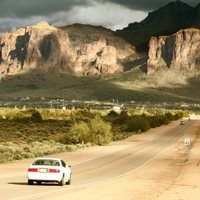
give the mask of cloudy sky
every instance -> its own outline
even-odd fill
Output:
[[[160,8],[160,7],[164,6],[170,2],[174,2],[176,0],[0,0],[0,34],[7,32],[11,32],[19,28],[30,26],[36,24],[41,21],[46,20],[50,25],[57,26],[63,26],[75,23],[89,24],[94,25],[101,25],[112,30],[121,29],[128,26],[129,23],[138,22],[142,21],[143,19],[147,17],[148,13]],[[199,0],[183,0],[181,1],[193,7],[195,7],[200,3]]]

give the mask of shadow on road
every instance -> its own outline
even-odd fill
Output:
[[[58,185],[57,183],[44,183],[38,184],[36,183],[31,186],[59,186]],[[30,185],[27,184],[29,183],[25,182],[8,182],[8,184],[15,185],[24,185],[30,186]]]
[[[28,185],[27,182],[8,182],[8,184],[17,185]]]

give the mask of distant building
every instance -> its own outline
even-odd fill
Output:
[[[120,111],[121,109],[121,107],[119,106],[113,106],[112,110],[116,111]]]

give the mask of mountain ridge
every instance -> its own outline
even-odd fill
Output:
[[[200,12],[198,8],[199,8],[199,3],[196,7],[192,7],[187,4],[180,1],[174,1],[176,2],[171,2],[164,6],[152,12],[150,12],[146,18],[140,22],[131,23],[126,27],[121,30],[117,30],[116,32],[121,36],[126,39],[129,43],[135,46],[140,50],[144,51],[148,51],[148,43],[151,37],[153,36],[157,37],[158,36],[174,34],[175,33],[181,29],[190,28],[191,28],[192,25],[194,28],[200,28],[200,25],[196,19]],[[140,37],[138,39],[138,35],[141,35],[141,40]],[[163,20],[158,20],[161,19]],[[194,21],[196,20],[197,22]]]

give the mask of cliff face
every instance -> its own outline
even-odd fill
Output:
[[[68,35],[64,32],[48,25],[46,22],[41,22],[35,26],[29,27],[25,29],[20,29],[12,33],[6,33],[2,35],[1,42],[1,57],[0,70],[1,74],[7,75],[17,73],[20,69],[29,68],[35,68],[40,66],[44,68],[44,70],[51,71],[54,73],[59,74],[62,66],[66,66],[69,61],[67,58],[69,54],[69,50],[68,46],[69,40]]]
[[[84,75],[91,74],[101,74],[113,73],[118,70],[123,70],[123,65],[117,63],[118,61],[130,57],[134,60],[137,56],[135,50],[126,42],[122,39],[118,39],[115,35],[115,43],[111,43],[109,39],[100,34],[93,33],[88,37],[79,30],[79,35],[73,34],[68,34],[67,30],[50,26],[47,22],[40,22],[38,25],[32,26],[20,29],[12,33],[6,33],[2,35],[0,45],[0,72],[4,79],[10,75],[17,73],[19,70],[27,68],[35,68],[40,67],[47,71],[58,75],[62,75],[62,70],[69,68],[75,72],[78,72]],[[80,38],[84,39],[80,43]],[[120,43],[120,47],[116,46]],[[93,36],[91,41],[91,37]]]
[[[147,74],[151,74],[157,70],[159,65],[165,65],[169,68],[178,68],[178,69],[182,68],[191,69],[196,68],[200,68],[200,30],[198,29],[184,29],[186,30],[181,30],[175,34],[168,36],[153,37],[150,39],[149,46],[149,58],[147,62]]]

